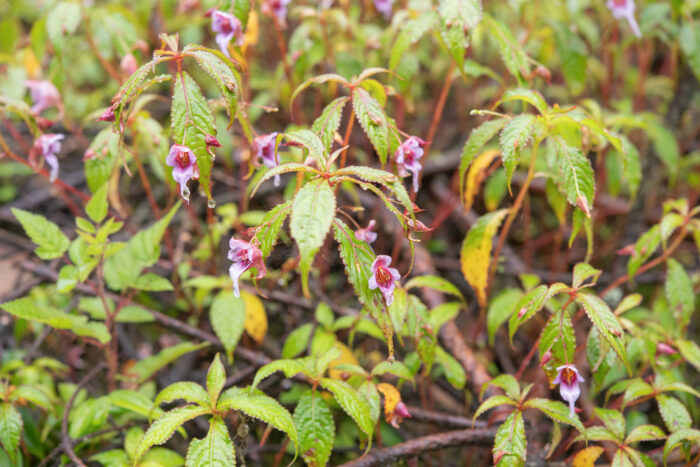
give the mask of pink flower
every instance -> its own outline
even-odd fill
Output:
[[[39,115],[45,109],[55,106],[57,107],[60,105],[61,101],[60,95],[57,89],[50,81],[26,80],[23,84],[29,88],[32,99],[34,103],[32,107],[32,111]]]
[[[273,14],[280,21],[284,22],[287,14],[287,6],[291,0],[265,0],[262,6],[264,13],[269,14]]]
[[[252,148],[258,161],[263,163],[267,168],[275,168],[279,163],[276,152],[276,142],[278,134],[277,131],[269,134],[258,136],[254,139]],[[280,176],[276,175],[274,178],[274,186],[279,186],[280,182]]]
[[[636,37],[641,38],[641,32],[634,15],[635,9],[635,5],[634,0],[607,0],[607,7],[611,10],[612,14],[615,19],[626,19],[628,22]]]
[[[236,39],[234,44],[238,46],[242,45],[244,40],[243,32],[241,22],[233,15],[216,9],[211,15],[212,17],[212,30],[217,33],[215,39],[221,50],[226,56],[230,58],[228,46],[232,39]]]
[[[355,230],[355,237],[357,240],[364,241],[368,243],[373,243],[377,238],[377,233],[371,231],[375,228],[376,222],[372,218],[369,222],[366,228],[362,229]]]
[[[413,174],[413,188],[416,193],[419,189],[418,184],[418,176],[423,166],[418,161],[424,154],[423,147],[426,143],[421,138],[415,137],[409,137],[398,147],[394,156],[396,162],[398,166],[399,175],[403,177],[408,176],[409,172]]]
[[[182,198],[189,202],[190,191],[187,186],[187,182],[191,179],[199,179],[199,171],[196,157],[192,150],[186,146],[176,144],[172,145],[166,160],[166,165],[173,167],[172,174],[173,179],[179,184]]]
[[[138,66],[137,60],[133,54],[129,53],[122,58],[120,62],[120,67],[123,72],[128,75],[132,74],[137,70]]]
[[[58,178],[59,165],[57,155],[61,149],[61,142],[64,138],[64,135],[58,134],[44,134],[35,141],[32,151],[35,154],[41,153],[50,169],[50,182],[54,182]],[[36,157],[32,157],[33,160]]]
[[[379,255],[372,264],[371,269],[373,275],[369,278],[368,283],[369,288],[373,290],[379,288],[384,297],[387,305],[391,305],[393,301],[393,293],[395,289],[395,281],[398,281],[401,277],[397,269],[389,267],[392,261],[391,257],[384,255]]]
[[[393,0],[374,0],[374,5],[377,11],[383,15],[385,19],[389,19],[391,17]]]
[[[391,415],[387,421],[395,428],[399,428],[399,424],[401,423],[404,418],[412,418],[412,416],[408,410],[405,404],[400,400],[396,405]]]
[[[659,342],[658,344],[657,342],[657,351],[659,354],[666,355],[672,355],[677,353],[677,352],[674,348],[667,344],[663,342]]]
[[[566,364],[557,368],[558,373],[553,383],[556,384],[560,384],[560,396],[569,403],[570,412],[570,416],[573,417],[575,412],[574,405],[580,395],[580,390],[579,383],[585,381],[581,376],[575,366]]]
[[[266,275],[266,268],[262,256],[262,251],[254,245],[242,240],[237,240],[232,237],[229,242],[230,249],[227,256],[233,263],[228,270],[233,283],[233,292],[236,297],[240,297],[239,284],[239,279],[244,272],[252,268],[256,268],[257,272],[256,279],[260,279]]]

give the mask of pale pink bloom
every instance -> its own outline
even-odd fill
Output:
[[[37,153],[41,153],[50,169],[50,182],[54,182],[58,178],[59,166],[57,155],[61,149],[61,142],[64,138],[64,135],[58,134],[44,134],[35,141],[33,151]]]
[[[280,21],[284,22],[287,14],[287,6],[291,0],[265,0],[262,6],[264,13],[273,15]]]
[[[137,60],[133,54],[129,53],[122,58],[120,62],[120,67],[123,72],[128,75],[132,74],[137,70],[138,66]]]
[[[580,395],[580,383],[585,381],[574,365],[567,364],[557,368],[557,375],[553,383],[556,384],[560,384],[560,395],[564,400],[568,401],[570,412],[570,416],[573,417],[575,412],[574,406]]]
[[[677,352],[674,348],[667,344],[662,342],[658,342],[660,343],[657,343],[657,351],[659,354],[668,355],[672,355],[677,353]]]
[[[197,161],[196,156],[191,149],[186,146],[177,144],[172,145],[166,160],[166,165],[173,167],[172,174],[173,179],[179,184],[182,198],[189,202],[190,191],[186,183],[191,179],[199,179],[199,169],[197,165]]]
[[[419,174],[423,166],[418,161],[424,154],[423,146],[427,143],[420,138],[416,137],[409,137],[398,147],[395,153],[394,158],[398,167],[399,176],[406,177],[410,172],[413,176],[413,190],[418,193]]]
[[[391,305],[394,299],[393,295],[396,286],[395,282],[399,280],[401,277],[397,269],[389,267],[392,260],[390,256],[384,255],[378,255],[371,267],[372,275],[369,279],[368,284],[369,288],[373,290],[378,288],[384,297],[386,304]]]
[[[635,18],[635,5],[634,0],[607,0],[607,7],[611,10],[612,14],[615,19],[626,19],[634,33],[636,37],[641,38],[641,32],[638,24]]]
[[[279,165],[279,163],[276,152],[276,142],[278,134],[277,131],[269,134],[258,136],[253,141],[252,149],[258,161],[264,163],[262,164],[269,168],[273,168]],[[279,186],[280,182],[280,176],[276,175],[274,178],[274,186]]]
[[[211,13],[212,21],[212,30],[217,33],[215,39],[221,50],[226,56],[230,58],[228,47],[231,40],[235,38],[234,45],[239,46],[243,44],[244,38],[241,22],[233,15],[219,10],[216,10]]]
[[[30,94],[34,104],[32,107],[32,111],[39,115],[45,109],[55,106],[59,108],[61,101],[60,94],[55,86],[50,81],[30,80],[25,80],[23,84],[29,88]]]
[[[366,228],[357,230],[354,232],[356,240],[364,241],[368,243],[373,243],[377,238],[377,233],[371,231],[375,228],[376,224],[375,220],[371,219]]]
[[[392,8],[393,0],[374,0],[374,5],[377,11],[383,15],[385,19],[389,19],[392,14]]]
[[[233,283],[233,292],[236,297],[240,297],[239,284],[239,279],[244,272],[252,268],[256,268],[257,272],[256,279],[260,279],[266,275],[266,267],[262,255],[262,251],[254,245],[242,240],[237,240],[232,237],[229,242],[230,249],[227,256],[233,263],[228,270]]]

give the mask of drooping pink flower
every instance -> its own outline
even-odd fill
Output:
[[[61,149],[61,142],[64,138],[64,135],[58,134],[44,134],[35,141],[32,151],[32,155],[31,159],[34,160],[38,154],[42,155],[47,164],[50,168],[50,182],[54,182],[58,178],[59,166],[57,155]]]
[[[384,255],[378,255],[371,267],[372,275],[369,279],[368,284],[369,288],[373,290],[379,288],[384,297],[386,304],[391,305],[394,299],[393,294],[396,286],[394,281],[398,281],[401,277],[397,269],[389,267],[392,260],[390,256]]]
[[[228,270],[233,283],[233,292],[236,297],[240,297],[239,284],[239,279],[244,272],[252,268],[256,268],[257,272],[256,279],[260,279],[266,275],[266,267],[262,255],[262,251],[256,246],[248,242],[241,240],[237,240],[232,237],[229,242],[230,249],[227,256],[233,263]]]
[[[422,165],[418,161],[424,154],[423,146],[427,143],[420,138],[416,137],[409,137],[398,147],[395,153],[394,158],[398,167],[399,175],[405,178],[410,172],[413,176],[413,187],[415,192],[419,190],[418,183],[418,178]]]
[[[412,416],[403,402],[404,401],[399,401],[396,405],[391,415],[387,421],[395,428],[399,428],[400,424],[404,418],[412,418]]]
[[[612,14],[615,19],[626,19],[634,33],[636,37],[641,38],[641,32],[638,24],[635,18],[635,5],[634,0],[607,0],[607,7],[611,10]]]
[[[276,142],[278,134],[276,131],[265,135],[258,136],[254,139],[252,148],[258,161],[264,163],[262,164],[269,168],[273,168],[280,164],[279,163],[276,152]],[[279,186],[280,182],[280,176],[276,175],[274,178],[274,186]]]
[[[264,13],[274,15],[279,21],[284,22],[286,18],[287,12],[287,6],[291,0],[265,0],[262,7]]]
[[[109,106],[97,120],[98,121],[104,121],[111,122],[115,120],[115,113],[113,108]]]
[[[182,198],[189,202],[190,191],[186,183],[191,179],[199,179],[199,170],[196,157],[192,150],[186,146],[177,144],[172,145],[166,160],[166,165],[173,167],[172,174],[173,179],[179,184]]]
[[[59,108],[61,101],[60,94],[55,86],[49,81],[43,80],[25,80],[23,84],[29,88],[30,94],[34,104],[32,107],[32,111],[39,115],[45,109],[55,106]]]
[[[568,402],[570,410],[570,416],[573,417],[575,412],[574,405],[580,395],[580,383],[585,381],[574,365],[567,364],[557,368],[557,375],[553,382],[555,384],[560,384],[560,394],[562,398]]]
[[[672,347],[670,345],[663,342],[659,342],[658,344],[657,342],[657,353],[664,355],[672,355],[677,353],[677,351]]]
[[[356,240],[364,241],[368,243],[373,243],[377,238],[377,233],[371,231],[375,228],[376,224],[375,219],[371,219],[366,228],[357,230],[354,232]]]
[[[378,12],[382,14],[385,19],[389,19],[392,14],[392,10],[393,0],[374,0],[373,2],[375,7]]]
[[[243,44],[244,38],[241,22],[232,14],[218,10],[216,10],[211,13],[212,21],[212,30],[217,33],[215,39],[221,50],[226,56],[230,58],[228,47],[231,40],[235,38],[234,45],[239,46]]]

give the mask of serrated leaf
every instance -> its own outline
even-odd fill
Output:
[[[294,358],[301,354],[307,348],[313,329],[313,323],[307,323],[292,331],[288,336],[283,346],[281,355],[283,359],[289,359]]]
[[[635,400],[642,397],[653,394],[654,390],[652,386],[640,379],[634,379],[630,384],[625,391],[623,398],[623,407]]]
[[[495,334],[499,327],[504,323],[518,310],[517,306],[524,294],[518,289],[509,288],[502,291],[492,299],[488,309],[486,318],[487,330],[489,338],[489,344],[493,346]]]
[[[49,38],[57,51],[62,52],[65,45],[66,36],[74,33],[81,23],[82,13],[80,4],[72,2],[65,1],[57,3],[46,16],[46,31]]]
[[[95,431],[103,426],[106,421],[109,414],[110,406],[110,400],[106,395],[98,398],[85,400],[74,408],[70,413],[69,422],[69,435],[73,438],[77,438],[91,432]]]
[[[260,186],[266,181],[276,176],[291,172],[306,172],[320,174],[321,172],[304,164],[292,162],[279,165],[267,171],[256,183],[251,192],[250,197],[252,198],[256,193]]]
[[[189,342],[183,342],[163,349],[157,354],[148,357],[137,362],[128,369],[126,377],[135,379],[138,383],[142,383],[149,379],[154,374],[183,355],[190,352],[200,349],[209,345],[209,343],[196,344]]]
[[[379,184],[383,186],[390,187],[390,183],[396,182],[398,180],[397,176],[389,172],[371,167],[359,166],[349,166],[333,172],[333,176],[352,176],[360,179],[366,181]]]
[[[331,454],[335,438],[335,426],[331,412],[327,404],[320,395],[312,391],[307,391],[299,400],[294,412],[294,420],[299,431],[300,450],[303,458],[307,465],[321,467],[327,464]]]
[[[452,57],[460,68],[463,66],[465,53],[468,43],[468,36],[475,28],[481,20],[482,16],[481,2],[478,0],[440,0],[438,11],[441,23],[441,33],[444,41]]]
[[[497,432],[494,439],[494,445],[492,451],[495,459],[497,453],[504,453],[498,465],[522,465],[526,458],[526,440],[522,415],[521,411],[515,411],[508,416]]]
[[[323,180],[315,180],[306,184],[297,194],[294,199],[290,224],[291,235],[297,243],[301,257],[300,264],[304,294],[309,297],[308,276],[314,257],[322,245],[326,237],[335,216],[336,202],[335,196],[327,181]]]
[[[205,407],[211,405],[211,399],[209,394],[199,384],[188,381],[179,381],[169,385],[160,392],[153,403],[154,408],[162,404],[172,402],[179,399],[185,400],[186,402],[196,404]]]
[[[413,278],[405,284],[404,288],[408,290],[415,287],[425,287],[455,296],[461,300],[465,300],[459,289],[452,283],[441,277],[433,275],[421,275],[413,277]]]
[[[396,69],[404,55],[409,49],[411,45],[416,43],[422,36],[434,28],[435,24],[438,19],[437,15],[433,10],[422,11],[418,17],[410,19],[401,25],[401,30],[394,43],[390,55],[389,67],[392,71]]]
[[[386,374],[391,374],[399,378],[402,378],[407,380],[413,382],[414,378],[409,368],[403,363],[397,360],[391,361],[393,362],[385,361],[380,362],[372,369],[371,376],[378,376]]]
[[[654,425],[644,424],[646,425],[641,425],[634,428],[625,439],[625,444],[629,445],[636,442],[644,441],[657,440],[665,438],[664,432],[658,427]]]
[[[5,402],[0,405],[0,442],[11,460],[16,459],[17,451],[22,433],[23,429],[23,423],[21,415],[12,404]]]
[[[210,409],[199,406],[186,406],[177,408],[165,413],[152,424],[144,434],[139,443],[134,455],[134,463],[136,464],[146,453],[152,446],[165,443],[173,434],[177,429],[187,421],[202,415],[209,413]]]
[[[663,394],[656,395],[656,398],[660,413],[664,421],[669,432],[674,432],[680,429],[686,428],[690,428],[692,424],[692,419],[687,409],[681,402],[674,398]]]
[[[681,354],[686,361],[695,367],[697,371],[700,371],[700,346],[698,346],[697,342],[686,340],[679,339],[675,342]]]
[[[327,378],[323,378],[320,382],[321,386],[332,393],[335,399],[347,414],[351,416],[363,433],[367,436],[371,443],[372,436],[374,428],[374,423],[372,419],[368,403],[358,395],[357,391],[351,386],[348,383]]]
[[[357,86],[352,93],[352,103],[355,116],[357,119],[378,155],[382,166],[387,163],[389,144],[389,132],[387,118],[383,108],[379,102],[374,98],[363,88]]]
[[[120,389],[109,392],[108,397],[112,406],[121,408],[140,415],[145,418],[148,418],[152,416],[158,417],[164,413],[163,410],[154,405],[153,401],[142,393],[134,390]]]
[[[561,310],[553,314],[546,324],[540,336],[540,343],[539,350],[541,359],[548,351],[552,354],[550,360],[543,365],[543,369],[547,375],[550,382],[552,382],[558,373],[557,368],[574,360],[574,355],[576,348],[576,341],[574,329],[572,321],[567,311]]]
[[[217,353],[207,372],[206,386],[210,401],[215,404],[224,386],[226,379],[226,374],[225,369],[221,361],[218,353]]]
[[[561,176],[561,184],[560,189],[572,206],[579,207],[588,214],[592,208],[595,190],[595,181],[592,167],[589,160],[578,148],[573,148],[558,137],[553,139],[554,149],[556,156],[556,166]],[[581,208],[582,203],[586,209]]]
[[[322,84],[328,82],[334,82],[346,85],[350,84],[348,80],[342,76],[337,74],[332,73],[328,73],[312,77],[297,87],[292,94],[290,98],[290,103],[294,101],[298,94],[313,84],[317,85]]]
[[[54,408],[51,401],[50,397],[45,393],[43,389],[26,384],[22,384],[12,391],[11,400],[16,401],[24,402],[26,401],[38,406],[48,411],[53,412]]]
[[[569,407],[560,401],[553,401],[548,399],[538,398],[532,398],[525,403],[525,407],[537,409],[556,422],[564,423],[575,427],[579,432],[583,432],[585,429],[577,414],[573,413],[573,417],[570,413]]]
[[[299,447],[299,440],[297,431],[292,417],[287,410],[274,399],[258,391],[250,391],[234,387],[228,389],[222,393],[217,405],[217,410],[237,410],[271,425],[281,431],[285,432],[293,442],[297,451]]]
[[[464,205],[465,210],[471,210],[475,195],[479,192],[482,183],[490,166],[493,161],[500,153],[500,151],[496,149],[491,149],[485,151],[475,158],[469,167],[466,177],[466,183],[465,190],[463,194],[464,198]]]
[[[473,130],[470,135],[462,150],[459,170],[460,190],[460,197],[463,199],[465,191],[465,178],[468,169],[475,158],[480,154],[482,149],[488,141],[492,139],[504,126],[508,121],[508,119],[497,119],[495,120],[487,121],[482,124]]]
[[[182,52],[194,58],[199,66],[215,80],[221,94],[227,104],[227,108],[230,118],[228,127],[230,128],[235,118],[239,99],[240,99],[241,87],[238,76],[232,70],[225,60],[218,56],[216,52],[208,49],[197,47],[192,48],[188,46]]]
[[[498,45],[501,57],[509,72],[521,83],[530,76],[530,60],[520,44],[513,36],[509,29],[505,25],[491,17],[489,14],[484,14],[483,23],[488,29],[490,37],[494,39]]]
[[[290,141],[307,149],[309,154],[316,162],[319,169],[325,172],[327,163],[326,150],[322,140],[311,130],[298,130],[290,132],[284,134],[285,138]]]
[[[626,421],[623,415],[620,411],[600,408],[595,408],[595,414],[604,424],[613,435],[620,441],[624,439],[626,428]]]
[[[681,444],[684,441],[694,441],[696,445],[700,444],[700,430],[696,429],[681,429],[671,434],[670,434],[664,446],[663,453],[663,459],[665,465],[668,454]]]
[[[224,421],[217,417],[210,419],[208,435],[202,439],[194,439],[190,442],[185,463],[186,467],[235,467],[236,463],[236,459],[234,445],[229,436],[228,430]]]
[[[78,270],[75,266],[71,265],[65,265],[60,269],[56,284],[56,290],[60,293],[65,293],[70,292],[74,288],[78,281]]]
[[[548,110],[548,106],[546,101],[542,95],[538,91],[521,88],[509,90],[504,93],[503,97],[499,103],[507,102],[516,100],[528,103],[534,107],[543,115],[547,114]]]
[[[573,442],[582,441],[609,441],[619,443],[620,441],[608,428],[601,426],[593,426],[587,428],[584,432],[580,434],[575,438]]]
[[[486,305],[486,289],[488,285],[488,272],[491,260],[492,239],[509,210],[504,209],[481,216],[469,231],[462,245],[460,258],[462,271],[465,278],[475,291],[479,303],[482,307]]]
[[[251,390],[255,389],[259,383],[261,381],[272,374],[278,371],[282,371],[287,378],[291,378],[297,374],[302,373],[307,376],[314,376],[314,367],[311,360],[307,357],[306,359],[284,360],[276,360],[260,368],[257,372],[251,386]]]
[[[322,142],[326,152],[329,152],[332,146],[334,136],[339,127],[342,116],[343,110],[349,98],[347,97],[339,97],[330,102],[312,124],[311,130],[318,134]]]
[[[105,184],[95,192],[85,208],[86,212],[92,221],[99,223],[106,217],[108,211],[107,192],[108,185]]]
[[[257,238],[260,243],[259,247],[264,258],[269,255],[278,239],[284,223],[291,210],[291,200],[278,205],[266,213],[257,231],[258,233]]]
[[[246,313],[245,308],[245,302],[243,298],[235,297],[231,290],[222,290],[213,300],[210,309],[210,319],[213,330],[222,343],[227,354],[230,360],[237,344],[244,331]]]
[[[209,200],[211,198],[211,176],[213,164],[213,159],[207,150],[206,135],[216,136],[216,129],[212,112],[197,83],[185,72],[179,72],[175,81],[171,112],[171,135],[175,144],[182,144],[190,148],[196,156],[199,173],[199,183]]]
[[[175,289],[169,280],[153,273],[148,272],[138,277],[135,281],[130,284],[131,287],[137,290],[148,291],[171,291]]]
[[[623,330],[618,320],[603,300],[592,294],[583,292],[579,292],[576,297],[576,301],[582,306],[591,321],[611,345],[620,358],[630,374],[632,372],[628,361],[623,338]]]
[[[29,237],[38,247],[34,252],[42,259],[47,260],[61,257],[68,249],[70,245],[70,240],[60,229],[56,224],[48,220],[43,216],[25,211],[17,208],[11,207],[11,212],[20,223]]]
[[[517,406],[516,401],[511,398],[507,396],[501,395],[494,395],[485,400],[478,408],[473,417],[475,419],[488,410],[498,406],[505,405]]]
[[[642,264],[643,264],[654,254],[661,242],[660,230],[659,225],[654,225],[646,232],[640,236],[634,246],[634,252],[630,257],[627,268],[630,279],[634,278],[636,272]]]
[[[548,292],[549,288],[543,284],[533,289],[523,296],[515,306],[509,322],[509,335],[511,342],[515,333],[520,326],[545,306],[545,302],[549,295]]]
[[[682,336],[683,335],[695,309],[695,296],[692,281],[682,265],[676,260],[670,258],[665,262],[667,263],[668,271],[664,287],[670,309],[678,324]]]
[[[580,288],[586,280],[591,279],[590,283],[586,284],[586,286],[591,286],[595,284],[598,278],[602,271],[593,267],[586,263],[577,263],[574,267],[573,273],[573,277],[572,288],[576,289]]]

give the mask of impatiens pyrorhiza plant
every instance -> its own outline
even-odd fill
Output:
[[[45,2],[29,1],[0,6],[0,270],[0,465],[215,466],[464,464],[515,466],[548,462],[631,466],[696,464],[700,458],[698,309],[700,232],[699,128],[700,114],[700,8],[692,1],[656,2],[648,0],[509,1],[451,0],[298,0]]]

